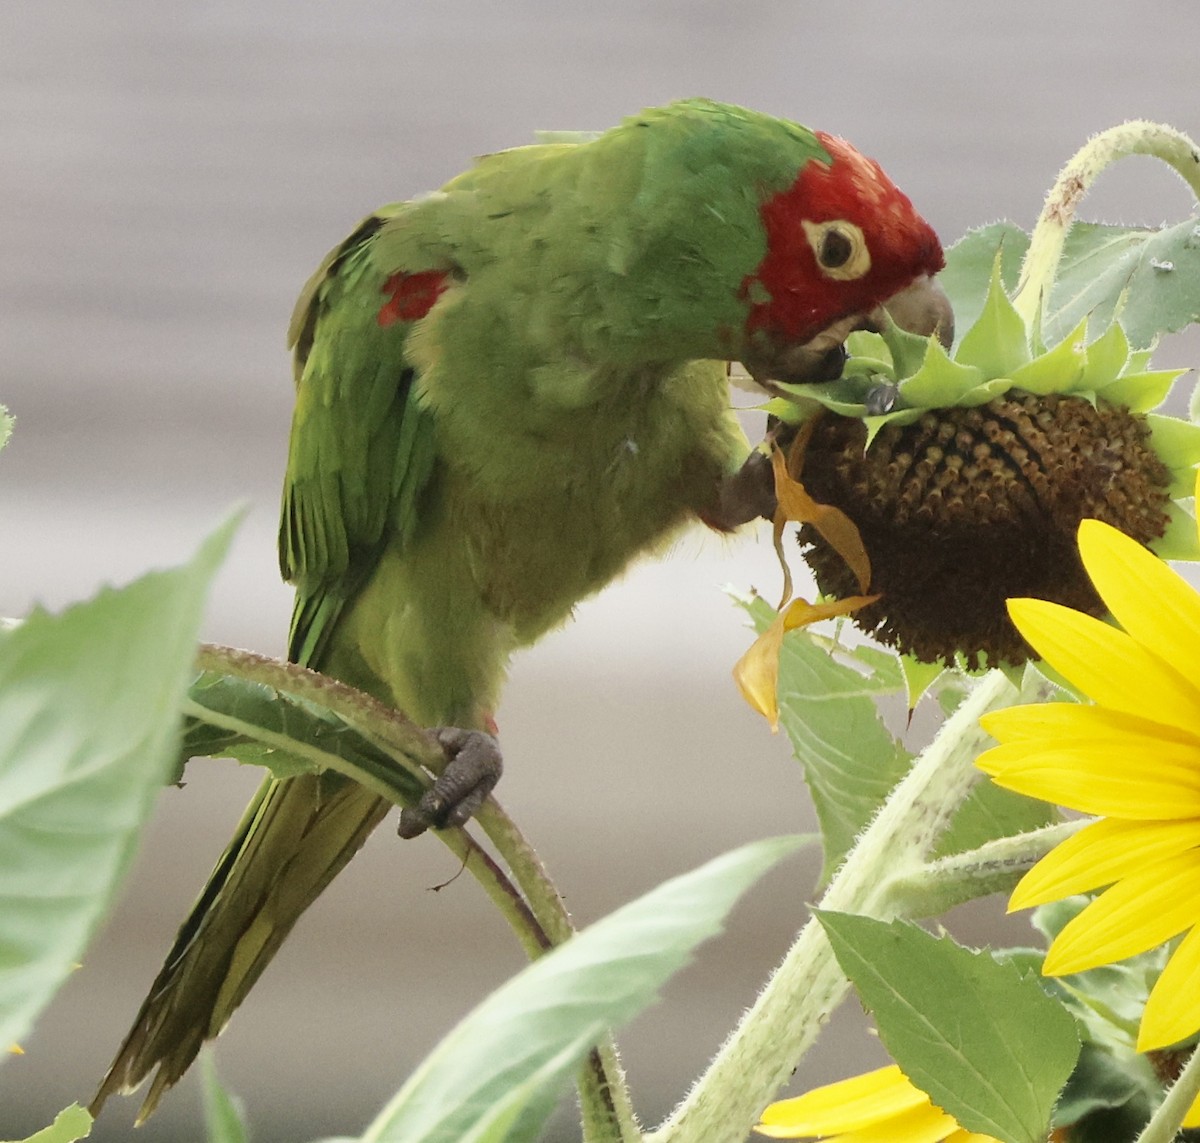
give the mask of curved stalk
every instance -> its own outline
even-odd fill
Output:
[[[1023,263],[1014,306],[1030,328],[1036,328],[1039,315],[1053,285],[1066,238],[1079,203],[1099,174],[1113,162],[1131,155],[1146,155],[1158,158],[1172,167],[1200,199],[1200,150],[1188,136],[1168,126],[1137,119],[1109,129],[1091,138],[1064,167],[1048,194],[1036,225]]]
[[[315,704],[332,713],[391,760],[423,782],[444,763],[442,750],[430,734],[398,711],[356,689],[313,670],[248,651],[211,644],[201,644],[196,661],[201,670],[234,675]],[[530,959],[571,937],[574,930],[561,896],[533,847],[493,797],[488,798],[476,819],[509,869],[508,875],[463,828],[434,831],[434,835],[456,855],[506,919]],[[585,1139],[588,1143],[629,1142],[640,1138],[622,1068],[610,1042],[596,1048],[578,1075]],[[395,786],[330,754],[289,740],[276,745],[309,755],[316,766],[340,771],[396,804],[404,804]],[[220,726],[220,714],[189,701],[185,713]],[[237,733],[245,728],[233,721],[227,728]]]

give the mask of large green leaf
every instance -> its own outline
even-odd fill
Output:
[[[1200,318],[1200,231],[1194,218],[1163,229],[1130,229],[1116,226],[1078,223],[1069,231],[1045,326],[1045,338],[1048,344],[1068,335],[1077,323],[1091,314],[1095,331],[1105,327],[1116,315],[1134,349],[1150,347],[1161,334],[1175,332]]]
[[[74,970],[131,860],[142,825],[177,755],[181,704],[192,669],[202,608],[212,578],[227,548],[233,529],[232,521],[217,529],[186,567],[151,574],[120,590],[108,589],[56,616],[37,609],[22,624],[0,632],[0,870],[0,1045],[20,1040],[65,977]]]
[[[911,756],[883,724],[876,703],[881,696],[905,693],[906,686],[897,657],[864,644],[858,651],[839,648],[803,629],[786,634],[780,655],[778,692],[780,720],[804,769],[822,831],[825,879],[839,866],[855,839],[911,764]],[[744,604],[760,632],[777,614],[760,598]]]
[[[1080,1046],[1073,1018],[1041,988],[1037,976],[982,952],[966,950],[947,937],[936,938],[903,920],[887,923],[852,914],[822,913],[818,916],[831,940],[838,962],[875,1018],[881,1039],[902,1071],[938,1105],[971,1131],[989,1134],[1006,1143],[1044,1143],[1056,1101],[1078,1058]]]
[[[1175,332],[1200,319],[1200,230],[1194,218],[1160,229],[1131,228],[1102,224],[1076,223],[1068,234],[1041,333],[1043,342],[1050,346],[1067,337],[1082,319],[1089,316],[1091,336],[1096,338],[1117,316],[1133,349],[1147,348],[1163,333]],[[1001,278],[1010,293],[1015,289],[1020,265],[1029,244],[1029,235],[1010,223],[997,223],[967,233],[947,253],[947,265],[940,279],[954,306],[957,329],[967,331],[982,311],[997,250],[1001,250]]]
[[[535,962],[486,999],[446,1036],[364,1134],[361,1143],[493,1143],[534,1140],[577,1065],[606,1032],[626,1022],[652,1002],[663,983],[689,960],[694,946],[718,932],[735,901],[757,878],[801,843],[797,838],[773,838],[742,847],[664,884],[599,921]]]

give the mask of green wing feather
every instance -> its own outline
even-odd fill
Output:
[[[416,370],[405,359],[405,341],[411,323],[398,322],[383,328],[378,321],[385,281],[400,267],[380,267],[375,256],[376,237],[388,219],[405,211],[404,203],[369,216],[322,264],[301,293],[289,331],[289,345],[294,348],[297,395],[284,488],[279,541],[281,573],[298,588],[289,638],[289,658],[304,665],[319,666],[344,607],[371,574],[386,543],[403,545],[416,526],[419,499],[433,468],[434,446],[431,416],[420,407],[415,394]]]

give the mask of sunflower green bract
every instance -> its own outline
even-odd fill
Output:
[[[297,388],[279,544],[283,574],[297,589],[289,656],[393,704],[424,725],[458,727],[446,740],[458,748],[461,730],[489,730],[509,655],[569,617],[574,605],[693,520],[728,530],[761,514],[763,464],[742,468],[749,449],[729,409],[726,362],[739,358],[761,382],[822,377],[841,359],[841,336],[892,295],[927,282],[944,264],[938,238],[877,165],[840,139],[736,107],[691,99],[643,113],[596,137],[571,136],[489,155],[434,194],[380,208],[333,249],[304,289],[291,326]],[[94,1103],[157,1072],[142,1113],[147,1114],[244,998],[302,912],[348,861],[389,808],[378,796],[327,774],[268,781],[257,795],[176,943]],[[455,824],[455,798],[427,824]]]

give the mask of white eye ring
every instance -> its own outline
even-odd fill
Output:
[[[861,228],[852,222],[841,220],[834,220],[817,223],[802,219],[802,225],[821,274],[830,279],[840,281],[856,280],[864,276],[871,267],[870,253]]]

